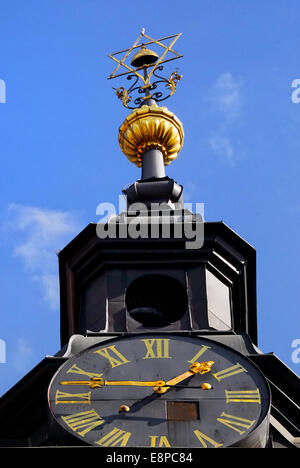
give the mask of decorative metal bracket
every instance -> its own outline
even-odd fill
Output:
[[[114,88],[116,92],[117,96],[122,102],[125,107],[129,109],[134,109],[141,106],[147,99],[153,99],[157,102],[163,101],[169,98],[176,90],[177,85],[182,76],[176,71],[171,74],[169,78],[166,78],[157,74],[154,72],[153,74],[158,80],[146,86],[138,85],[140,86],[135,86],[139,80],[135,75],[128,75],[127,78],[129,80],[135,78],[134,83],[126,90],[124,87]],[[133,102],[134,102],[135,106],[130,106],[129,103],[133,101],[132,93],[135,93],[144,94],[146,95],[143,97],[136,97]],[[160,84],[165,84],[165,88],[169,88],[169,91],[162,90],[156,90]],[[160,71],[162,71],[164,67],[162,65],[156,68]]]

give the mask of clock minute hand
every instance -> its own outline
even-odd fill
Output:
[[[205,362],[194,362],[189,368],[189,370],[177,376],[166,382],[164,386],[154,386],[154,388],[153,389],[155,393],[162,394],[169,390],[171,387],[168,387],[168,385],[172,386],[172,387],[181,382],[194,375],[197,373],[203,374],[211,371],[211,368],[214,363],[214,361],[209,361]]]

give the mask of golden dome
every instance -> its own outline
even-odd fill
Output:
[[[119,143],[122,151],[130,161],[140,167],[142,166],[142,155],[148,149],[159,149],[163,155],[165,165],[169,165],[173,160],[177,158],[179,152],[183,145],[184,133],[182,125],[178,118],[165,107],[160,107],[156,105],[148,106],[145,105],[133,111],[125,120],[119,129]]]

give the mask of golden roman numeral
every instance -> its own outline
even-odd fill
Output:
[[[164,358],[171,358],[169,355],[169,339],[144,339],[140,341],[143,341],[146,347],[147,352],[143,359]]]
[[[126,432],[120,429],[115,427],[113,430],[104,436],[99,440],[95,442],[97,444],[103,446],[111,446],[111,447],[115,446],[119,444],[122,447],[126,446],[131,434],[130,432]]]
[[[194,433],[197,437],[201,443],[203,448],[208,448],[208,443],[214,447],[217,448],[223,446],[223,444],[218,443],[214,440],[201,432],[198,430],[194,430]]]
[[[242,365],[238,363],[235,365],[218,372],[213,374],[214,377],[219,381],[220,381],[225,378],[229,377],[242,372],[247,372],[247,370],[241,366]]]
[[[193,363],[197,361],[198,361],[199,357],[200,357],[204,354],[206,350],[210,349],[210,347],[205,345],[202,345],[199,351],[191,360],[190,360],[186,362]]]
[[[130,362],[130,361],[125,358],[116,348],[115,345],[113,345],[108,347],[95,351],[95,353],[99,354],[105,358],[108,359],[112,367],[114,367]]]
[[[71,367],[71,368],[67,370],[67,373],[73,373],[83,375],[85,375],[91,378],[100,378],[103,374],[101,373],[97,373],[84,371],[84,370],[80,368],[75,364]]]
[[[75,432],[84,437],[86,433],[104,423],[104,420],[98,415],[94,409],[82,412],[66,416],[61,416],[62,420]]]
[[[91,392],[83,393],[78,393],[76,394],[63,392],[59,390],[56,391],[55,400],[55,404],[81,404],[79,403],[86,404],[90,404],[91,400]]]
[[[226,398],[226,403],[235,402],[239,402],[256,403],[261,404],[261,401],[259,389],[254,390],[225,390]]]
[[[150,446],[153,447],[163,447],[163,446],[167,447],[171,447],[171,446],[166,436],[149,436],[151,440]]]
[[[241,435],[245,432],[245,430],[249,430],[253,425],[256,421],[254,420],[250,420],[243,418],[231,415],[224,412],[222,412],[221,417],[216,419],[219,421],[219,422],[236,431]],[[244,430],[243,429],[239,428],[244,428]]]

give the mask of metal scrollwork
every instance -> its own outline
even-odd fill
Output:
[[[179,75],[176,71],[174,72],[173,72],[169,78],[167,86],[171,89],[170,97],[176,90],[176,88],[179,81],[182,77],[182,75]]]
[[[132,98],[130,94],[131,93],[137,89],[139,90],[140,86],[135,87],[138,81],[138,77],[135,75],[128,75],[126,80],[131,80],[133,77],[135,80],[131,86],[130,86],[127,91],[124,87],[115,88],[117,96],[122,102],[125,107],[130,109],[134,109],[136,107],[131,107],[127,104],[132,101]]]
[[[121,100],[124,106],[128,108],[128,104],[131,100],[131,98],[127,90],[123,87],[118,87],[120,88],[113,88],[116,92],[117,97]]]
[[[176,71],[171,74],[169,78],[166,78],[156,73],[157,70],[161,71],[165,68],[161,65],[151,74],[159,79],[151,83],[147,86],[136,86],[139,78],[135,75],[128,75],[127,78],[129,80],[133,78],[136,80],[134,82],[127,90],[123,87],[116,89],[117,96],[122,102],[125,107],[130,109],[134,109],[142,105],[146,98],[152,98],[159,102],[165,100],[173,94],[176,90],[177,85],[182,76]],[[145,98],[138,97],[133,101],[135,105],[134,107],[128,105],[133,100],[131,94],[135,92],[139,94],[145,94]],[[151,92],[156,90],[160,84],[164,84],[169,90],[169,94],[159,90],[153,93]]]

